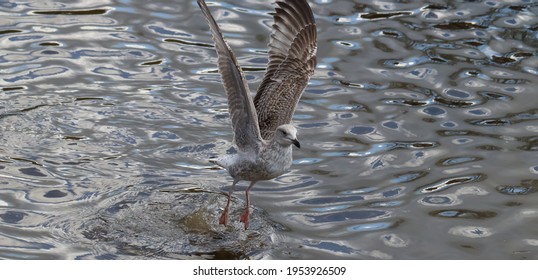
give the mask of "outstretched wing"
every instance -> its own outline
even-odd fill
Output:
[[[218,66],[222,79],[224,87],[228,97],[228,106],[234,132],[234,140],[239,150],[258,150],[261,143],[261,139],[256,110],[245,79],[242,71],[233,52],[224,40],[221,32],[215,20],[211,14],[204,0],[196,0],[201,9],[209,25],[213,38],[218,57]]]
[[[269,60],[267,71],[254,99],[255,108],[257,112],[261,135],[265,140],[272,137],[277,127],[281,125],[290,123],[297,104],[304,89],[307,85],[309,78],[313,75],[316,64],[317,36],[315,21],[312,11],[306,0],[285,0],[276,2],[277,5],[272,32],[269,44]]]

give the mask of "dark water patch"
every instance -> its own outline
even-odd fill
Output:
[[[351,247],[333,242],[330,241],[314,242],[311,241],[304,244],[303,245],[303,246],[317,249],[318,250],[327,251],[328,253],[335,254],[333,253],[348,255],[353,255],[358,253],[357,250],[356,250]]]
[[[66,135],[62,136],[62,139],[67,140],[79,141],[80,140],[86,139],[87,138],[83,136],[69,135]]]
[[[0,218],[1,220],[2,218],[3,222],[11,224],[16,224],[20,222],[23,218],[29,214],[25,214],[27,213],[16,211],[7,211],[1,214],[0,213]]]
[[[86,10],[59,10],[39,11],[34,11],[30,12],[31,14],[46,15],[81,15],[79,16],[86,15],[103,15],[109,12],[111,10],[109,9],[90,9]]]
[[[518,207],[524,204],[520,203],[522,202],[508,201],[510,202],[506,202],[504,205],[508,207]]]
[[[380,88],[386,88],[384,87],[386,86],[377,84],[369,83],[357,83],[349,81],[339,79],[335,79],[334,82],[340,85],[342,85],[351,88],[355,88],[368,90],[372,90]]]
[[[4,30],[0,30],[0,35],[8,34],[17,33],[24,32],[21,30],[11,29],[8,29]]]
[[[485,151],[503,151],[504,149],[498,146],[492,145],[479,145],[475,147],[475,149]]]
[[[513,123],[519,123],[525,121],[533,121],[538,120],[538,108],[533,108],[533,109],[526,111],[517,113],[513,113],[507,114],[507,118],[510,118]]]
[[[476,174],[472,175],[453,177],[442,179],[436,182],[417,188],[416,191],[417,193],[422,194],[437,192],[459,185],[475,182],[481,181],[485,179],[485,174]]]
[[[46,50],[39,52],[43,55],[56,55],[60,53],[58,51],[50,50]]]
[[[538,189],[538,180],[532,179],[526,179],[521,181],[520,185],[508,186],[499,186],[496,188],[499,193],[510,195],[525,195],[535,193]]]
[[[433,99],[435,103],[448,107],[464,108],[467,107],[475,106],[483,103],[483,101],[479,100],[469,100],[471,101],[457,100],[444,98],[440,96],[437,96]]]
[[[163,63],[163,60],[160,59],[158,60],[145,62],[140,64],[142,66],[146,66],[159,65]]]
[[[527,137],[519,137],[518,140],[526,144],[523,145],[518,147],[518,149],[525,151],[535,152],[538,151],[538,136],[531,136]]]
[[[536,56],[536,54],[535,53],[516,51],[518,52],[514,52],[508,53],[502,56],[492,56],[491,59],[494,63],[506,65],[509,65],[517,63],[523,61],[524,59]],[[505,79],[507,80],[502,80],[498,83],[509,84],[524,84],[529,82],[523,79]]]
[[[422,110],[425,114],[433,116],[441,116],[445,114],[446,114],[446,112],[445,110],[438,107],[432,106],[428,107],[427,107]]]
[[[22,86],[16,86],[14,87],[4,87],[3,86],[2,91],[6,92],[15,91],[27,89],[26,87]]]
[[[385,121],[387,122],[383,122],[382,125],[387,128],[392,129],[398,129],[399,127],[399,126],[398,122],[392,121]]]
[[[384,191],[380,194],[385,198],[393,198],[399,196],[403,194],[405,190],[405,188],[401,187],[397,187],[386,191]]]
[[[473,115],[487,115],[491,113],[489,110],[479,108],[477,109],[471,109],[467,111],[468,114]]]
[[[338,117],[342,119],[347,119],[355,117],[352,113],[344,113],[342,114],[338,114]]]
[[[355,50],[360,49],[360,44],[356,42],[344,41],[343,41],[338,40],[333,42],[335,45],[345,47],[346,49]]]
[[[171,132],[165,131],[157,131],[159,132],[154,132],[151,136],[151,138],[159,139],[176,140],[180,138],[177,134]]]
[[[486,133],[477,131],[469,130],[439,130],[435,132],[441,136],[447,136],[445,137],[454,136],[462,136],[479,137],[483,137],[495,139],[503,139],[503,135],[498,134]],[[526,142],[524,139],[518,139],[521,141]]]
[[[505,116],[506,117],[477,120],[465,120],[470,124],[474,125],[487,126],[497,126],[510,125],[528,121],[534,121],[538,120],[538,109],[532,109],[526,112],[514,113],[510,113]]]
[[[474,22],[471,22],[459,20],[455,20],[450,22],[437,24],[433,25],[434,28],[449,30],[462,30],[481,29],[486,29],[487,27],[486,25],[482,25]]]
[[[449,128],[453,128],[458,126],[458,124],[452,121],[447,121],[440,124],[441,127]]]
[[[498,92],[486,91],[479,91],[478,94],[487,99],[490,100],[509,101],[513,99],[513,97],[509,95],[503,94]]]
[[[43,165],[37,161],[33,159],[25,158],[15,157],[11,157],[11,159],[17,161],[26,163],[30,163],[30,164],[42,167]]]
[[[384,99],[383,102],[387,104],[394,105],[404,105],[413,107],[417,107],[425,106],[429,104],[429,102],[425,101],[416,100],[404,99]]]
[[[380,60],[379,63],[381,65],[385,67],[383,68],[402,69],[416,67],[417,65],[421,65],[433,63],[449,63],[450,59],[443,58],[441,55],[430,54],[426,56],[408,58],[403,60],[399,59],[392,59]],[[380,46],[377,43],[376,48],[380,49],[385,48],[384,52],[391,52],[391,50],[386,47]],[[409,72],[412,74],[421,74],[418,72]]]
[[[503,119],[485,119],[481,120],[469,120],[467,121],[469,124],[481,126],[503,126],[512,124],[513,123],[509,120]]]
[[[431,3],[433,4],[428,4],[428,5],[420,9],[423,10],[446,10],[453,9],[453,6],[450,5],[445,3],[442,4],[438,3]]]
[[[44,195],[44,197],[49,198],[59,198],[67,196],[67,193],[64,192],[59,190],[53,190],[46,192]]]
[[[28,107],[18,110],[18,112],[23,113],[27,113],[43,107],[51,106],[50,104],[42,103],[44,104],[39,104],[29,107]]]
[[[375,127],[365,126],[356,126],[350,129],[350,133],[357,135],[360,135],[367,134],[371,133],[375,131]]]
[[[461,45],[465,45],[473,47],[479,47],[485,44],[486,44],[486,42],[485,40],[473,39],[465,39],[458,43]]]
[[[369,19],[373,20],[378,19],[384,19],[396,17],[407,16],[413,14],[410,12],[371,12],[369,13],[364,13],[360,14],[360,17],[365,19]]]
[[[448,210],[438,210],[429,212],[430,215],[435,217],[448,218],[454,218],[475,219],[483,219],[492,218],[497,216],[497,213],[492,211],[476,211],[465,209],[450,209]]]
[[[77,97],[76,96],[75,101],[95,101],[93,100],[100,101],[105,100],[104,98],[100,97]]]
[[[210,44],[199,42],[194,42],[185,40],[177,39],[172,39],[168,38],[163,40],[165,41],[163,42],[176,43],[182,45],[200,46],[201,47],[213,48],[214,46]]]
[[[499,78],[495,78],[491,80],[499,84],[507,84],[511,85],[516,84],[529,84],[530,82],[529,80],[525,79],[515,79]]]
[[[498,191],[503,194],[514,195],[525,195],[527,194],[536,192],[536,189],[531,187],[515,186],[504,186],[496,188]]]
[[[23,174],[32,176],[43,177],[47,177],[47,175],[46,175],[39,170],[40,169],[33,167],[29,167],[31,168],[22,168],[18,170]]]
[[[399,146],[403,146],[404,148],[415,149],[424,149],[433,148],[437,146],[439,144],[435,142],[423,141],[418,141],[416,142],[411,142],[407,143],[397,142]]]
[[[57,42],[43,42],[39,44],[40,46],[51,47],[57,47],[61,46],[61,44]]]

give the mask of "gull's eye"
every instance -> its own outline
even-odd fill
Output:
[[[286,131],[282,131],[282,133],[285,137],[287,134],[287,132]]]

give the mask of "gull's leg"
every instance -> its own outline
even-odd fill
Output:
[[[244,223],[244,228],[247,229],[249,225],[249,214],[250,214],[249,210],[250,206],[249,199],[249,192],[250,190],[256,182],[257,181],[252,181],[249,186],[246,190],[245,195],[246,193],[246,206],[243,213],[240,218],[240,221]]]
[[[230,190],[228,193],[228,197],[226,206],[219,220],[219,224],[227,225],[228,217],[228,213],[230,202],[231,196],[234,190],[234,186],[240,181],[238,180],[234,180]]]

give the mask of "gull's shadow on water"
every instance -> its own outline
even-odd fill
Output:
[[[197,187],[188,187],[170,184],[157,186],[150,186],[143,183],[122,194],[109,198],[106,206],[93,215],[88,216],[81,226],[82,236],[97,248],[93,255],[82,258],[113,259],[221,259],[255,259],[263,257],[265,252],[273,246],[272,237],[275,231],[275,227],[263,212],[254,208],[250,230],[244,230],[238,219],[232,218],[227,228],[218,224],[218,218],[224,205],[226,197],[223,193],[211,191]],[[230,217],[239,217],[245,202],[239,199],[234,199],[235,207],[231,208]]]

